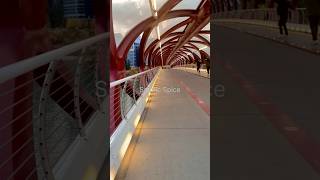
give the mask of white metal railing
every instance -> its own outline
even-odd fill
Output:
[[[115,81],[111,82],[110,84],[110,88],[112,88],[118,85],[120,85],[120,84],[136,78],[139,76],[141,76],[145,74],[151,72],[149,71],[153,71],[159,68],[154,68],[152,69],[151,69],[135,74],[128,77],[126,77],[122,79]]]
[[[156,74],[156,73],[159,68],[153,68],[136,74],[110,83],[110,133],[112,134],[123,119],[125,119],[127,114],[140,97],[144,90],[150,83]]]
[[[104,97],[98,97],[96,83],[104,79],[99,70],[101,61],[107,61],[107,56],[104,52],[107,48],[107,33],[103,33],[88,39],[67,45],[62,47],[0,68],[0,102],[6,102],[6,97],[15,97],[14,102],[7,101],[8,106],[0,108],[0,133],[10,132],[14,125],[14,130],[6,140],[0,142],[0,152],[13,152],[8,156],[0,160],[0,172],[6,168],[9,164],[19,164],[19,166],[11,172],[7,172],[6,176],[0,178],[9,179],[15,179],[18,171],[33,160],[36,164],[24,179],[44,179],[53,180],[54,176],[52,171],[59,159],[78,136],[86,138],[86,132],[84,128],[93,115],[99,111],[103,111],[102,104]],[[28,144],[35,147],[33,151],[27,148]],[[26,136],[25,134],[26,130],[33,132]],[[13,150],[11,144],[16,144]],[[19,162],[16,161],[19,155]],[[20,126],[16,126],[18,122]]]
[[[103,33],[94,37],[78,42],[68,45],[62,47],[30,58],[26,59],[10,65],[0,68],[0,83],[2,83],[6,81],[35,69],[41,66],[49,63],[55,60],[65,57],[65,56],[73,53],[89,46],[107,39],[107,33]]]
[[[214,19],[218,21],[225,21],[240,22],[256,24],[261,25],[274,26],[272,27],[278,26],[278,22],[279,18],[277,14],[277,10],[274,8],[267,8],[263,9],[251,9],[239,10],[227,11],[216,13],[214,15]],[[310,32],[308,25],[309,22],[307,14],[305,8],[299,8],[295,9],[290,9],[288,15],[288,28],[292,30],[300,31],[305,32]]]
[[[153,68],[137,74],[110,83],[110,151],[110,179],[114,179],[120,166],[122,160],[126,152],[132,138],[134,134],[149,98],[150,97],[152,88],[155,84],[159,70],[159,68]]]

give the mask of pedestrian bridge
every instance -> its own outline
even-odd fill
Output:
[[[43,179],[54,180],[77,179],[113,179],[117,180],[166,179],[206,180],[213,179],[229,180],[238,179],[253,180],[288,179],[292,180],[311,179],[319,179],[320,169],[320,136],[317,105],[319,97],[317,81],[319,76],[319,47],[312,45],[304,8],[292,10],[289,19],[289,37],[285,40],[278,37],[276,9],[258,9],[222,11],[215,1],[203,0],[192,1],[184,0],[171,1],[151,1],[137,5],[132,1],[114,1],[111,5],[111,18],[110,31],[99,33],[87,39],[76,42],[27,58],[0,67],[0,179]],[[126,60],[132,46],[139,37],[138,70],[126,68]],[[195,67],[196,61],[201,61],[210,58],[211,72],[208,74],[204,63],[198,73]],[[121,7],[126,11],[128,6],[137,7],[135,12],[138,18],[131,16],[121,17]],[[213,105],[213,114],[209,110]]]

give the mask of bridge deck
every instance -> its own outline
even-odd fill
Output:
[[[214,168],[213,179],[226,180],[238,179],[243,180],[280,180],[287,179],[294,180],[307,179],[314,180],[319,179],[318,171],[313,169],[319,168],[319,147],[320,133],[319,112],[316,107],[319,97],[319,86],[318,79],[320,74],[318,69],[320,64],[319,56],[268,40],[260,38],[216,25],[214,28],[216,49],[214,49],[215,71],[215,83],[220,83],[225,86],[226,96],[222,98],[213,97],[214,113],[212,117],[213,128],[211,132],[213,137],[211,146],[213,150],[211,155],[213,159],[211,166]]]
[[[170,69],[161,71],[150,100],[146,108],[144,117],[142,118],[141,122],[136,131],[140,131],[139,137],[137,138],[136,142],[132,141],[128,153],[126,155],[116,179],[137,180],[147,179],[158,180],[175,180],[182,179],[186,180],[203,179],[209,179],[210,175],[210,121],[207,109],[209,106],[210,100],[209,83],[209,79],[205,78],[183,71]],[[166,88],[180,88],[180,92],[167,92]],[[200,107],[199,103],[202,99],[204,103]]]

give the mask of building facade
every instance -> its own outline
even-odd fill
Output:
[[[131,67],[139,67],[139,52],[141,37],[139,36],[135,41],[131,47],[130,47],[127,57],[126,61],[127,61],[126,63]]]
[[[63,0],[64,13],[64,17],[67,18],[91,18],[93,17],[92,2],[91,0]]]

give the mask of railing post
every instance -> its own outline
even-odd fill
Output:
[[[135,88],[137,77],[135,77],[133,81],[133,95],[135,105],[136,103],[136,91],[135,93],[136,86]]]
[[[50,88],[51,83],[55,73],[56,63],[56,61],[52,61],[49,65],[42,87],[40,98],[39,109],[39,117],[38,121],[39,127],[38,131],[39,135],[39,147],[40,159],[44,173],[44,177],[45,176],[47,180],[54,180],[54,178],[52,170],[49,163],[48,147],[45,135],[45,129],[46,109],[48,101],[48,96]]]
[[[80,80],[80,70],[83,58],[85,54],[86,50],[86,48],[83,48],[79,59],[77,64],[76,73],[75,71],[74,86],[74,105],[75,117],[78,123],[78,126],[80,134],[81,137],[85,137],[85,133],[83,129],[83,124],[81,114],[80,104],[79,102]]]
[[[123,87],[123,89],[121,91],[120,101],[121,107],[120,106],[121,112],[120,110],[121,116],[122,119],[126,119],[126,113],[124,112],[125,108],[125,105],[123,100],[125,95],[127,84],[128,81],[125,81]]]

